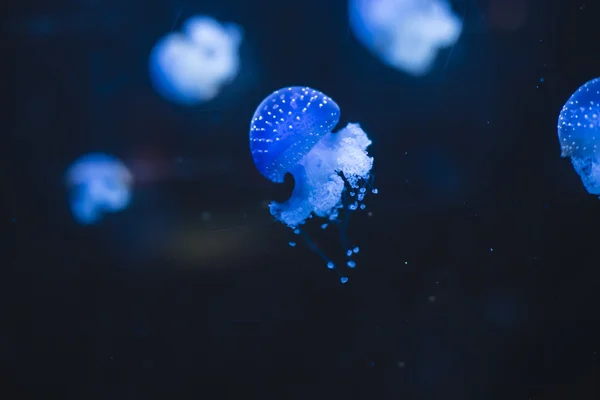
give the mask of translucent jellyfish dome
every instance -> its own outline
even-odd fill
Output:
[[[600,159],[599,155],[600,133],[599,127],[600,117],[600,78],[596,78],[585,83],[571,96],[561,110],[558,120],[558,135],[561,148],[561,156],[570,158],[586,189],[591,194],[600,195]]]
[[[349,0],[349,16],[351,29],[360,42],[387,65],[413,75],[422,75],[427,73],[435,60],[438,50],[442,48],[452,46],[458,39],[462,31],[462,23],[445,0]]]
[[[131,187],[133,180],[132,175],[125,165],[115,157],[100,153],[91,153],[78,158],[68,169],[66,173],[66,181],[69,191],[69,203],[74,218],[78,223],[86,225],[98,222],[106,212],[115,212],[125,209],[131,201]]]
[[[316,144],[319,140],[336,126],[339,120],[340,110],[338,106],[332,99],[317,91],[306,87],[289,87],[275,92],[263,100],[255,112],[250,129],[250,144],[252,156],[259,172],[272,181],[280,183],[284,181],[284,175],[292,170]]]
[[[241,29],[235,24],[221,24],[212,18],[204,16],[195,16],[188,19],[183,25],[182,31],[170,33],[160,39],[151,51],[149,62],[149,73],[155,91],[168,100],[185,105],[193,105],[210,100],[217,96],[223,86],[231,81],[237,76],[239,69],[239,48],[242,37]]]
[[[295,186],[291,197],[283,203],[274,202],[270,203],[270,212],[278,220],[298,232],[297,228],[314,215],[332,221],[337,221],[340,208],[344,207],[348,210],[364,209],[363,201],[370,181],[373,158],[368,156],[366,149],[372,142],[358,124],[351,123],[336,133],[332,133],[340,118],[340,108],[331,98],[316,90],[308,87],[287,87],[274,92],[263,100],[254,113],[250,126],[250,149],[257,170],[272,182],[282,183],[286,173],[293,174]],[[333,262],[325,257],[329,268],[334,268]],[[357,252],[346,248],[348,257]],[[349,194],[347,202],[342,196],[345,192]],[[352,267],[356,264],[349,259],[348,266]]]

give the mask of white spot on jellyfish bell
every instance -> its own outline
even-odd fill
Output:
[[[430,69],[440,48],[449,47],[455,44],[462,31],[462,22],[453,12],[449,4],[444,0],[349,0],[349,16],[351,28],[359,41],[386,64],[392,67],[413,75],[422,75],[427,73]]]
[[[596,78],[584,84],[570,97],[561,110],[558,120],[558,135],[561,148],[561,156],[570,158],[588,193],[600,196],[600,157],[598,152],[600,143],[600,78]]]
[[[331,132],[339,121],[340,109],[332,99],[317,90],[307,87],[287,87],[274,92],[263,100],[257,108],[250,124],[250,149],[256,167],[260,173],[273,182],[282,183],[286,173],[291,173],[296,181],[292,196],[283,203],[271,202],[269,211],[278,220],[299,233],[298,227],[313,215],[324,218],[330,223],[338,223],[342,232],[343,252],[348,258],[347,267],[354,268],[356,264],[350,258],[359,251],[357,246],[353,252],[346,242],[345,231],[349,211],[365,208],[363,202],[372,182],[373,157],[369,157],[366,150],[372,142],[358,124],[351,123],[336,133]],[[321,253],[308,237],[304,234],[310,247],[324,258],[329,269],[335,269],[335,264]],[[271,114],[281,111],[281,121],[271,122]],[[340,220],[340,209],[344,209],[345,219]],[[341,277],[342,284],[348,279]]]
[[[242,31],[236,24],[221,24],[212,18],[203,16],[195,16],[188,19],[184,24],[181,32],[170,33],[160,39],[151,51],[149,62],[149,73],[155,91],[168,100],[184,105],[193,105],[210,100],[217,96],[223,85],[229,83],[237,76],[239,69],[239,48],[242,37]]]
[[[132,175],[124,164],[114,157],[100,153],[92,153],[78,158],[68,169],[66,173],[66,181],[69,191],[69,203],[74,218],[79,224],[88,225],[98,222],[106,212],[115,212],[125,209],[131,201],[131,186],[133,182]]]

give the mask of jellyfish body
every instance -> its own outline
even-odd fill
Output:
[[[125,209],[131,201],[131,186],[133,178],[126,166],[114,157],[100,153],[92,153],[79,158],[70,166],[66,173],[66,180],[69,190],[69,202],[74,219],[79,223],[85,225],[93,224],[99,221],[105,212],[115,212]]]
[[[423,75],[429,71],[440,48],[452,46],[458,39],[462,31],[462,22],[452,11],[451,7],[443,0],[349,0],[349,16],[351,29],[359,41],[387,65],[413,75]]]
[[[168,100],[184,105],[193,105],[210,100],[217,96],[223,85],[233,81],[239,70],[239,48],[242,36],[241,30],[237,25],[231,24],[222,25],[211,17],[196,16],[188,19],[184,24],[181,32],[170,33],[160,39],[151,51],[149,63],[149,73],[155,91]]]
[[[283,203],[274,202],[270,203],[270,212],[278,220],[298,232],[298,227],[313,215],[337,222],[342,206],[351,211],[364,208],[362,204],[370,181],[373,158],[368,156],[366,149],[372,142],[358,124],[351,123],[337,133],[331,133],[339,120],[340,109],[333,100],[319,91],[306,87],[288,87],[276,91],[262,101],[256,110],[250,125],[250,150],[258,171],[272,182],[282,183],[286,173],[291,173],[296,181],[292,196]],[[345,248],[346,254],[349,258],[358,252]],[[335,269],[332,261],[325,257],[329,269]],[[347,265],[353,269],[355,262],[349,259]],[[344,193],[349,194],[347,202],[343,197]],[[348,279],[342,276],[342,282]]]
[[[570,157],[572,164],[579,175],[587,191],[591,194],[600,195],[600,126],[600,78],[596,78],[584,84],[571,96],[563,107],[560,113],[557,127],[562,157]]]

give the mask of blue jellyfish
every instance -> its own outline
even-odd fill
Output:
[[[221,24],[212,18],[204,16],[195,16],[188,19],[183,25],[182,33],[176,32],[168,34],[159,40],[151,51],[149,63],[149,73],[154,89],[166,99],[182,105],[193,105],[210,100],[217,96],[222,86],[232,81],[238,73],[239,67],[239,48],[242,37],[242,30],[235,24]]]
[[[313,215],[326,219],[321,227],[325,229],[329,223],[339,223],[342,227],[343,246],[347,258],[346,265],[352,269],[357,265],[351,257],[359,251],[358,247],[350,248],[345,239],[345,221],[340,221],[340,209],[344,208],[347,216],[348,212],[365,208],[364,199],[372,183],[373,158],[368,156],[366,149],[372,142],[358,124],[351,123],[336,133],[331,132],[339,121],[340,109],[334,101],[323,93],[308,87],[288,87],[276,91],[264,99],[255,111],[250,127],[250,149],[256,167],[263,176],[275,183],[282,183],[286,173],[291,173],[296,181],[292,196],[283,203],[273,202],[269,205],[272,216],[293,229],[296,234],[302,233],[300,227]],[[323,255],[305,234],[309,246],[323,257],[328,268],[339,271],[331,260]],[[342,284],[349,279],[341,276]]]
[[[586,189],[591,194],[600,195],[600,155],[598,147],[600,143],[600,77],[583,84],[568,100],[561,110],[558,121],[558,135],[561,148],[561,156],[570,158]]]
[[[98,222],[106,212],[115,212],[125,209],[129,204],[131,197],[131,187],[133,179],[132,175],[124,164],[112,156],[100,153],[91,153],[78,158],[68,169],[66,173],[66,180],[69,190],[69,197],[70,207],[75,220],[82,225],[88,225]]]
[[[349,0],[349,7],[350,26],[356,37],[362,44],[389,66],[403,71],[412,75],[423,75],[429,71],[436,57],[439,48],[452,46],[458,39],[462,31],[462,22],[452,11],[451,6],[444,0]]]

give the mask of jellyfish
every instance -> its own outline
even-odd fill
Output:
[[[561,148],[561,157],[570,157],[572,164],[579,175],[586,190],[591,194],[600,196],[600,151],[598,147],[600,143],[600,77],[583,84],[568,100],[561,110],[558,121],[558,135]]]
[[[340,210],[352,211],[365,209],[364,200],[368,190],[371,189],[373,158],[368,155],[367,148],[372,142],[358,123],[350,123],[336,133],[331,132],[340,119],[340,108],[332,99],[317,90],[307,87],[287,87],[274,92],[262,101],[253,115],[250,126],[250,150],[257,170],[265,177],[275,183],[283,183],[286,172],[292,174],[295,184],[291,197],[283,202],[270,202],[269,209],[273,216],[299,234],[304,223],[313,216],[324,219],[323,230],[331,223],[341,224],[344,252],[347,258],[346,265],[351,269],[357,265],[351,257],[359,251],[359,247],[350,248],[345,239],[345,223],[340,220]],[[328,268],[338,271],[342,284],[349,279],[340,273],[334,262],[319,251],[306,234],[308,245],[323,258]]]
[[[181,32],[172,32],[160,39],[151,51],[149,59],[149,74],[155,91],[168,100],[183,105],[194,105],[211,100],[216,97],[224,85],[231,82],[237,75],[239,70],[239,48],[242,37],[242,30],[236,25],[231,23],[221,24],[212,18],[204,16],[195,16],[188,19],[184,24]]]
[[[74,220],[83,225],[89,225],[98,222],[102,217],[104,213],[121,211],[127,207],[131,199],[131,187],[133,180],[132,175],[124,164],[114,157],[101,153],[91,153],[78,158],[68,169],[66,173],[66,181],[69,191],[69,201]]]
[[[462,21],[453,13],[449,4],[443,0],[349,0],[349,16],[351,29],[359,41],[387,65],[415,76],[426,74],[430,69],[436,57],[438,49],[454,45],[462,31]]]

